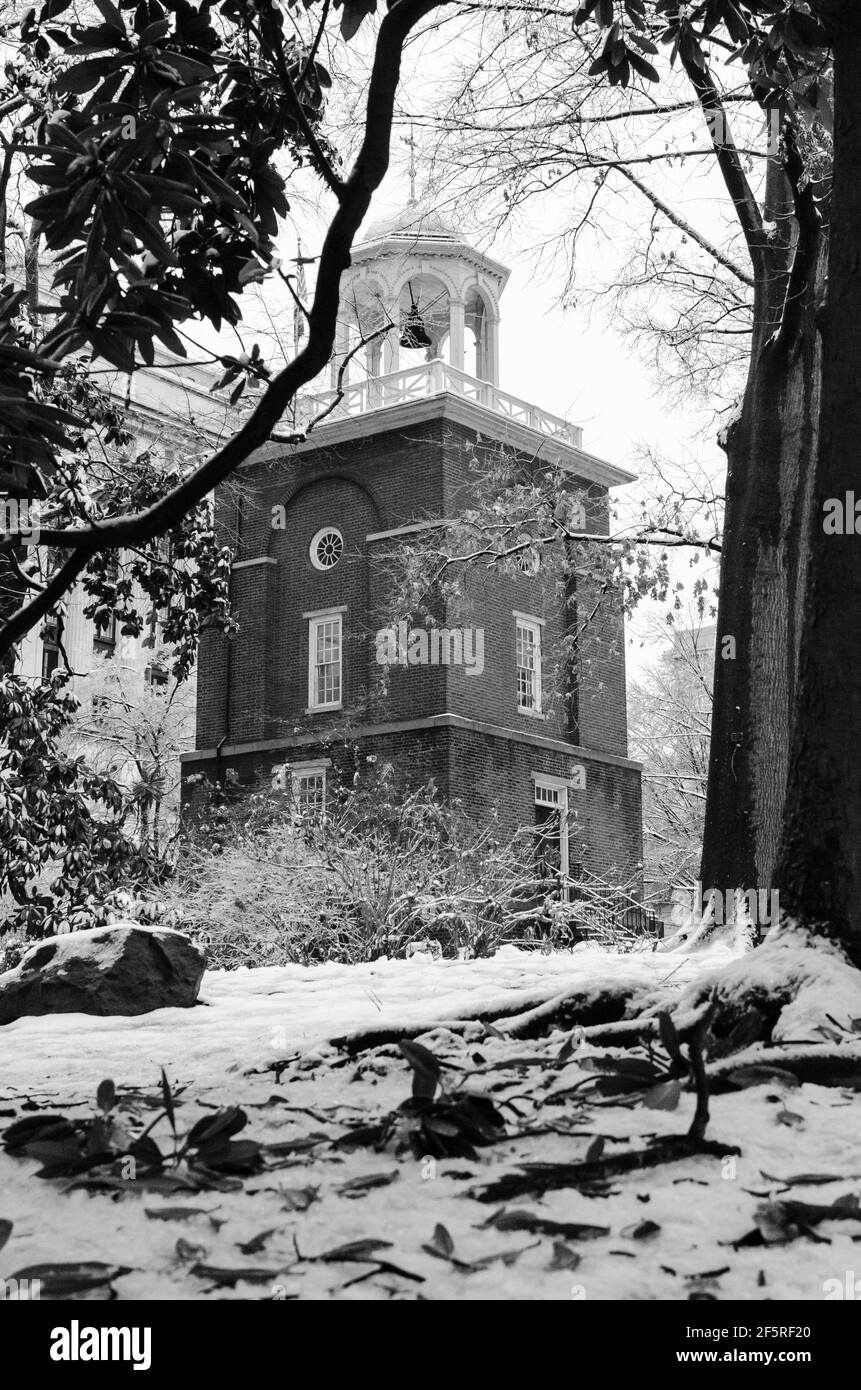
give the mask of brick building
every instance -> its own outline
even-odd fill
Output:
[[[575,603],[565,603],[541,571],[468,573],[456,628],[449,612],[439,612],[439,628],[384,627],[391,604],[393,551],[436,521],[457,517],[475,483],[474,458],[483,451],[561,467],[586,506],[589,531],[608,531],[610,488],[632,477],[583,451],[580,429],[500,390],[498,383],[499,300],[509,272],[412,203],[400,219],[371,228],[345,277],[331,392],[302,402],[305,421],[328,412],[300,445],[268,445],[218,494],[217,513],[225,540],[234,548],[233,598],[240,631],[232,640],[206,633],[199,657],[197,748],[182,759],[186,796],[191,801],[204,779],[281,787],[304,805],[321,805],[335,780],[362,770],[367,758],[390,762],[410,784],[429,781],[479,820],[495,805],[504,832],[541,825],[541,853],[572,879],[582,869],[619,879],[636,878],[641,860],[640,765],[628,758],[622,618],[600,612],[580,643],[582,679],[574,690],[553,678],[555,654],[577,623]]]

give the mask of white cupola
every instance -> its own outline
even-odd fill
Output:
[[[508,269],[469,244],[434,211],[411,199],[400,215],[373,223],[353,250],[351,266],[341,279],[341,303],[331,378],[334,387],[344,358],[362,339],[378,332],[353,358],[345,374],[348,380],[383,377],[436,360],[446,363],[451,370],[495,387],[499,385],[499,300],[510,274]],[[389,322],[390,331],[378,333]]]

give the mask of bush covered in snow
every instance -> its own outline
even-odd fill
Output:
[[[538,877],[529,833],[505,840],[492,817],[479,829],[456,808],[442,804],[431,785],[409,793],[401,789],[387,766],[367,785],[355,786],[322,816],[301,815],[285,796],[259,794],[231,808],[214,806],[207,828],[190,836],[165,902],[172,923],[187,931],[205,948],[210,966],[227,969],[243,965],[363,961],[425,949],[448,957],[490,955],[504,942],[535,943],[546,947],[570,945],[582,938],[583,904],[553,902],[554,881]]]

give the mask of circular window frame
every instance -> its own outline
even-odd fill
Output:
[[[329,524],[319,529],[312,538],[309,547],[309,558],[313,567],[319,572],[327,573],[334,569],[343,557],[344,545],[343,533],[335,526]],[[322,541],[329,536],[337,537],[339,546],[336,558],[329,564],[321,562],[318,553]]]

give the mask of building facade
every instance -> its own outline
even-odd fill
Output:
[[[124,409],[124,426],[132,439],[115,455],[114,463],[133,468],[135,459],[146,451],[169,466],[182,459],[204,458],[235,426],[236,414],[210,392],[214,377],[212,370],[188,364],[161,348],[152,367],[142,368],[129,377],[104,363],[95,364],[103,387]],[[167,673],[153,659],[153,651],[161,645],[153,615],[141,638],[121,635],[116,620],[99,627],[84,612],[90,600],[82,583],[77,583],[62,603],[62,626],[55,611],[24,637],[15,667],[19,673],[33,679],[47,678],[61,662],[60,640],[72,671],[72,687],[102,671],[106,661],[121,663],[125,670],[136,673],[139,686],[162,686]]]
[[[458,517],[475,493],[477,459],[504,457],[515,466],[559,468],[584,506],[584,529],[608,533],[610,488],[632,477],[585,452],[579,429],[501,390],[498,381],[499,300],[509,272],[413,205],[400,219],[371,229],[344,281],[331,391],[302,402],[303,419],[318,422],[299,445],[267,445],[218,493],[217,515],[222,537],[234,549],[233,600],[239,631],[232,639],[205,633],[198,665],[197,748],[183,757],[184,794],[191,803],[209,782],[279,789],[305,807],[321,807],[336,782],[385,761],[410,785],[430,782],[478,821],[495,807],[502,833],[538,828],[537,842],[564,883],[584,871],[630,883],[639,873],[641,854],[640,765],[627,757],[624,646],[622,619],[602,612],[585,625],[573,595],[563,596],[540,568],[463,570],[457,612],[440,602],[431,624],[392,619],[398,550],[438,523]],[[559,654],[580,625],[577,685],[559,677]]]

